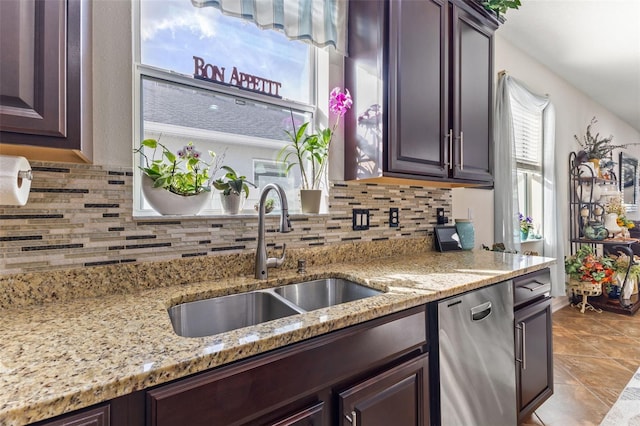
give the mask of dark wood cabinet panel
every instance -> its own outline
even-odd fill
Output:
[[[388,125],[389,129],[387,143],[388,171],[398,173],[414,174],[447,177],[448,146],[446,145],[447,129],[447,91],[445,75],[447,62],[446,53],[447,48],[446,27],[446,3],[437,0],[389,2],[389,34],[388,57],[389,70]]]
[[[454,164],[451,175],[456,178],[488,182],[492,182],[492,143],[493,73],[493,30],[485,25],[472,15],[454,4],[452,8],[452,39],[453,61],[452,95],[453,101],[452,126],[455,143]]]
[[[26,152],[32,152],[27,147],[60,148],[77,151],[81,157],[90,158],[91,154],[89,133],[91,112],[90,95],[87,84],[90,66],[89,7],[88,0],[1,0],[0,5],[0,143],[7,144],[7,151],[15,152],[15,146],[24,146]]]
[[[519,421],[524,419],[553,394],[553,363],[551,298],[544,302],[536,304],[515,312],[516,336],[516,356],[520,361],[516,363],[517,397],[519,416]]]
[[[345,116],[345,179],[401,178],[449,182],[453,184],[492,185],[492,161],[493,35],[499,23],[476,2],[465,0],[378,1],[374,0],[355,0],[350,3],[350,57],[345,60],[345,80],[354,98],[353,114]],[[362,35],[366,32],[371,36],[368,41]]]
[[[99,407],[87,410],[80,413],[64,416],[62,416],[55,420],[38,423],[38,426],[111,426],[110,417],[110,405],[104,405]]]
[[[357,425],[368,426],[409,426],[428,425],[430,416],[428,391],[429,387],[428,362],[428,355],[424,354],[343,391],[339,395],[339,412],[341,416],[340,424],[347,426]]]
[[[153,426],[205,425],[218,424],[232,425],[248,424],[273,424],[318,403],[331,404],[331,396],[322,392],[337,383],[355,380],[379,370],[395,360],[413,353],[419,354],[425,351],[426,343],[426,307],[422,306],[365,323],[255,357],[245,361],[217,369],[150,390],[147,394],[147,423]],[[319,417],[325,426],[330,424],[330,416]],[[318,415],[309,413],[310,418],[318,419]]]

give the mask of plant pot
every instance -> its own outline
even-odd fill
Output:
[[[228,196],[221,192],[220,197],[223,210],[226,214],[235,215],[239,213],[242,209],[246,198],[243,194],[239,194],[231,193]]]
[[[145,175],[142,175],[142,192],[149,205],[157,212],[163,215],[196,215],[209,203],[211,194],[208,190],[197,194],[188,196],[184,196],[173,193],[163,188],[154,188],[152,179]]]
[[[322,190],[300,190],[301,207],[302,213],[310,213],[315,214],[319,213],[322,196]]]
[[[528,229],[525,231],[521,229],[520,232],[520,236],[521,242],[527,240],[529,235],[529,231]]]

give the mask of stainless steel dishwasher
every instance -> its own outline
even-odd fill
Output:
[[[444,300],[438,303],[439,360],[441,425],[470,426],[517,426],[516,383],[514,358],[513,307],[513,281],[506,281]]]

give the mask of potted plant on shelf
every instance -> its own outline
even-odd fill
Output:
[[[238,176],[234,169],[228,166],[222,166],[221,169],[225,170],[226,174],[222,177],[217,179],[212,182],[213,186],[218,190],[222,191],[220,194],[222,206],[225,213],[230,214],[238,214],[242,208],[246,199],[249,195],[249,185],[256,187],[256,185],[246,179],[246,176]]]
[[[595,116],[587,126],[585,135],[580,138],[574,134],[574,138],[582,149],[576,155],[577,164],[582,164],[591,163],[592,173],[591,171],[584,176],[591,177],[589,174],[590,173],[595,177],[602,177],[600,173],[600,160],[610,157],[613,150],[626,148],[629,144],[621,145],[615,145],[611,143],[613,138],[611,135],[605,138],[600,138],[600,133],[592,134],[592,126],[598,122]]]
[[[528,239],[531,229],[533,229],[533,221],[531,217],[527,216],[525,216],[521,213],[519,213],[519,221],[521,237],[521,241],[525,241]]]
[[[518,9],[521,4],[521,0],[487,0],[480,3],[487,9],[495,12],[497,17],[499,17],[500,13],[505,14],[509,8]]]
[[[565,259],[565,271],[569,278],[568,288],[572,290],[576,295],[582,295],[582,301],[578,305],[583,313],[587,307],[593,308],[587,302],[587,296],[597,296],[603,293],[603,285],[609,284],[613,283],[615,272],[614,258],[607,256],[597,256],[590,245],[583,245],[578,250],[576,254]]]
[[[291,112],[292,131],[285,130],[290,140],[289,144],[283,147],[278,154],[277,159],[284,163],[287,175],[295,165],[299,167],[302,187],[300,191],[302,213],[319,213],[322,192],[320,185],[325,174],[329,149],[333,135],[338,126],[340,119],[352,105],[352,100],[348,90],[342,91],[337,87],[330,92],[329,110],[338,117],[333,127],[322,130],[316,134],[305,135],[310,122],[305,122],[297,129]]]
[[[211,160],[207,162],[203,160],[200,152],[196,150],[194,145],[190,142],[175,154],[157,140],[153,139],[146,139],[141,142],[141,146],[134,150],[144,161],[144,166],[138,167],[142,172],[142,182],[141,187],[144,197],[154,210],[163,215],[183,215],[196,214],[206,205],[210,198],[210,173],[217,171],[219,159],[213,151],[208,151]],[[148,149],[153,151],[150,158],[144,151]],[[162,150],[160,158],[156,158],[158,149]]]

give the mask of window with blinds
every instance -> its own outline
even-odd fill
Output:
[[[543,133],[542,129],[543,123],[542,111],[537,112],[533,112],[522,107],[520,103],[512,100],[511,104],[512,110],[514,138],[515,140],[515,154],[517,162],[525,165],[541,167],[542,159],[542,139]]]
[[[514,152],[516,159],[516,168],[519,211],[525,216],[533,218],[534,232],[529,234],[529,239],[538,239],[542,232],[543,214],[543,190],[542,167],[543,135],[543,112],[533,112],[525,108],[512,97],[511,102],[511,110],[513,122],[514,142]]]

